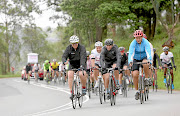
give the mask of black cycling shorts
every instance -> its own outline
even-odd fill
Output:
[[[172,64],[171,63],[167,64],[168,67],[172,67],[169,69],[173,69]],[[162,63],[163,68],[164,66],[164,65],[167,63]]]
[[[147,57],[143,58],[142,60],[138,60],[134,59],[133,62],[132,71],[138,70],[139,72],[139,68],[140,64],[134,64],[137,62],[141,62],[145,59],[147,59]]]
[[[105,68],[112,68],[113,63],[114,64],[117,64],[117,61],[113,62],[108,63],[110,64],[105,63]],[[108,70],[106,69],[102,69],[102,75],[107,73]]]

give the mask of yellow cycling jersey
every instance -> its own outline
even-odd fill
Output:
[[[54,62],[52,63],[51,64],[52,69],[57,69],[59,65],[56,61],[55,65]]]

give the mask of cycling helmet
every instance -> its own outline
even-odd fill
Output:
[[[90,52],[88,51],[86,51],[86,56],[89,56],[90,54]]]
[[[99,41],[98,40],[95,44],[95,47],[99,46],[102,47],[103,45],[103,43]]]
[[[113,45],[113,40],[111,39],[106,39],[105,41],[105,45]]]
[[[120,52],[125,50],[125,48],[123,47],[119,47]]]
[[[143,34],[143,36],[146,40],[147,38],[146,34]]]
[[[53,59],[53,62],[56,62],[56,59]]]
[[[163,49],[163,51],[169,51],[169,47],[165,46]]]
[[[70,37],[69,42],[71,43],[75,43],[79,42],[79,40],[78,36],[74,35]]]
[[[157,49],[153,48],[153,51],[156,52],[156,50]]]
[[[143,31],[140,30],[136,30],[134,33],[134,37],[139,37],[143,36]]]
[[[45,63],[49,63],[49,60],[45,60]]]

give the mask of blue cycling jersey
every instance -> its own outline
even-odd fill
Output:
[[[141,44],[138,44],[135,38],[134,40],[133,40],[130,45],[129,50],[128,63],[132,62],[134,58],[135,59],[138,60],[142,60],[147,57],[147,59],[151,61],[152,59],[151,54],[151,50],[150,46],[149,41],[144,38],[142,38],[142,40]]]

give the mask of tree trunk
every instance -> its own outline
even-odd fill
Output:
[[[152,27],[151,31],[152,29],[151,34],[151,38],[154,38],[156,25],[156,14],[154,10],[153,11],[153,22]]]
[[[173,38],[173,34],[174,36],[173,31],[174,29],[173,28],[169,30],[168,34],[168,38],[169,38],[162,46],[162,47],[167,46],[170,48],[173,48],[174,47],[174,43],[172,42]]]

